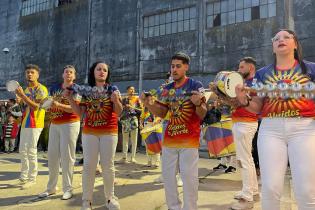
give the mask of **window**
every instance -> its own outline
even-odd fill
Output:
[[[143,38],[148,38],[178,33],[189,31],[196,30],[196,22],[197,14],[196,7],[188,7],[190,8],[179,9],[154,15],[146,16],[143,19]]]
[[[30,15],[35,13],[47,10],[51,8],[50,0],[22,0],[22,6],[21,15],[24,16]]]
[[[206,4],[206,12],[207,16],[206,18],[207,28],[210,28],[218,26],[222,26],[230,24],[238,23],[258,19],[267,18],[276,16],[276,0],[222,0],[211,3]]]
[[[63,5],[72,3],[72,0],[58,0],[58,6],[62,6]]]

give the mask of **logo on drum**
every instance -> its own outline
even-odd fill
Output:
[[[230,89],[230,78],[228,78],[227,81],[226,85],[227,83],[227,89]]]

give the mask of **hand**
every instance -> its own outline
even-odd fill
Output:
[[[59,108],[57,107],[61,104],[60,103],[54,100],[52,102],[51,108]]]
[[[115,104],[120,103],[120,95],[119,91],[114,91],[111,95],[111,102],[113,102]]]
[[[198,91],[191,91],[192,95],[190,98],[190,99],[195,106],[200,106],[202,102],[202,98],[204,97],[203,94]]]
[[[73,97],[73,91],[68,89],[65,89],[62,94],[65,98],[70,99]]]
[[[24,96],[25,96],[25,94],[23,89],[20,85],[15,91],[15,92],[17,95],[18,96],[21,98]]]

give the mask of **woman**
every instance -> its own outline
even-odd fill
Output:
[[[293,181],[293,186],[299,210],[311,209],[315,209],[315,123],[314,119],[315,115],[315,106],[313,100],[302,97],[298,99],[291,98],[287,99],[278,98],[272,99],[267,97],[263,98],[254,97],[252,100],[247,97],[244,89],[241,85],[236,87],[237,99],[250,111],[261,112],[262,120],[258,136],[258,148],[261,171],[262,189],[262,210],[276,210],[280,209],[280,200],[283,189],[284,178],[289,160]],[[293,31],[284,29],[279,31],[272,40],[273,51],[275,60],[273,64],[264,67],[257,72],[255,76],[256,80],[264,84],[278,84],[285,83],[289,84],[296,83],[304,84],[307,82],[315,80],[315,63],[308,62],[302,60],[302,56],[301,47],[296,35]]]
[[[74,113],[68,101],[62,96],[62,92],[67,88],[73,85],[76,77],[76,71],[74,66],[68,65],[64,67],[62,76],[63,78],[63,83],[59,83],[52,86],[49,91],[54,100],[52,106],[49,110],[51,119],[51,123],[49,131],[48,154],[49,179],[46,191],[40,194],[39,197],[46,197],[55,194],[59,173],[59,166],[61,162],[62,173],[63,193],[62,200],[69,200],[72,196],[72,190],[73,170],[75,159],[75,153],[76,143],[80,129],[80,117]],[[78,102],[77,95],[73,98]]]
[[[116,86],[113,86],[109,83],[110,79],[110,75],[109,66],[103,62],[95,62],[89,70],[88,82],[89,88],[97,86],[96,90],[104,90],[107,92],[96,93],[99,91],[90,90],[90,92],[83,95],[80,105],[77,104],[71,97],[72,91],[66,91],[65,93],[74,111],[80,116],[84,115],[85,116],[82,134],[82,141],[84,162],[83,166],[82,183],[83,192],[82,197],[83,202],[81,210],[91,210],[91,206],[95,176],[96,167],[98,160],[98,156],[100,156],[100,164],[102,169],[103,177],[104,191],[107,209],[113,210],[120,209],[120,206],[114,194],[114,179],[115,175],[114,168],[114,159],[118,138],[118,134],[117,115],[120,115],[122,110],[122,106],[119,92]]]

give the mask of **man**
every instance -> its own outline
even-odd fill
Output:
[[[37,169],[37,145],[39,137],[44,126],[45,110],[40,108],[41,102],[48,96],[48,92],[46,87],[38,82],[40,68],[36,65],[30,64],[25,67],[25,74],[28,85],[24,91],[21,86],[16,89],[16,94],[19,96],[26,106],[26,107],[23,113],[23,117],[21,125],[21,137],[19,151],[21,155],[21,167],[20,184],[24,184],[23,188],[27,188],[36,183]]]
[[[180,52],[175,54],[171,60],[171,73],[174,81],[165,86],[158,95],[158,101],[153,99],[153,97],[142,93],[141,98],[145,105],[154,114],[162,118],[164,118],[169,111],[169,120],[165,131],[162,152],[162,172],[164,180],[164,184],[166,200],[169,209],[174,210],[197,210],[198,188],[198,152],[200,133],[200,123],[207,111],[204,97],[201,92],[203,91],[201,82],[192,79],[186,76],[189,66],[190,59],[188,55]],[[176,175],[178,166],[183,182],[183,191],[184,202],[183,209],[179,196],[176,183]]]
[[[130,160],[132,163],[136,163],[136,159],[135,158],[137,146],[138,132],[138,116],[140,116],[141,111],[141,107],[139,99],[139,97],[135,95],[135,88],[132,86],[128,86],[127,89],[127,97],[123,99],[122,103],[123,105],[123,111],[121,116],[120,121],[122,124],[123,146],[123,155],[122,162],[127,162],[127,157],[129,141],[130,140],[132,145],[131,156]]]
[[[241,191],[237,192],[234,197],[238,202],[233,205],[231,209],[248,209],[253,208],[254,201],[259,200],[259,193],[258,188],[257,177],[255,167],[252,156],[252,141],[256,132],[258,125],[258,118],[257,114],[247,111],[244,106],[240,106],[232,113],[232,117],[233,125],[232,130],[234,141],[236,145],[236,154],[237,162],[241,171],[242,178],[242,182],[243,186]],[[245,57],[240,60],[238,72],[242,75],[248,87],[252,86],[253,80],[255,73],[255,69],[256,61],[251,57]]]
[[[74,67],[70,65],[64,67],[62,76],[63,78],[63,83],[55,84],[50,90],[50,95],[54,98],[53,104],[50,110],[51,122],[49,133],[48,154],[49,180],[47,186],[47,190],[39,195],[39,197],[46,197],[56,193],[56,189],[59,173],[59,166],[61,162],[62,174],[63,193],[62,200],[69,200],[72,196],[72,190],[73,170],[75,159],[75,153],[76,143],[80,129],[80,117],[74,113],[67,99],[62,94],[65,89],[72,86],[76,77],[76,71]],[[77,94],[75,100],[79,101]]]

